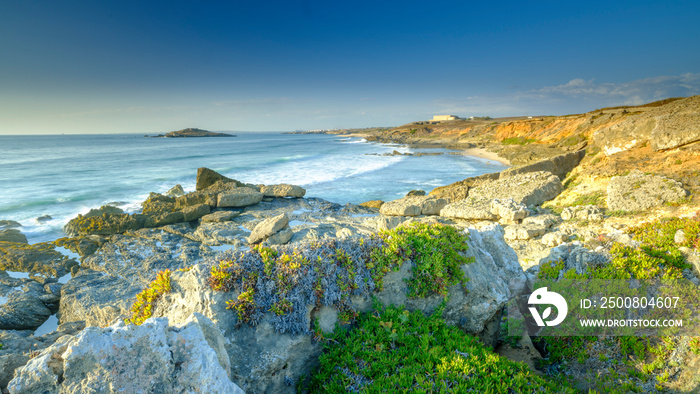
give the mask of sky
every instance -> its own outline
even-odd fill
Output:
[[[584,112],[608,106],[641,104],[659,99],[700,94],[700,1],[509,1],[493,2],[451,1],[325,1],[303,0],[267,1],[121,1],[117,2],[0,0],[0,134],[87,133],[160,133],[191,127],[220,131],[276,131],[394,126],[445,114],[467,116],[559,115]]]

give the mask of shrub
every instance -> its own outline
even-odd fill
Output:
[[[171,286],[170,279],[171,271],[167,269],[158,273],[156,279],[150,283],[148,287],[138,294],[134,303],[131,308],[132,316],[125,321],[128,323],[132,323],[136,325],[140,325],[146,320],[151,317],[156,301],[163,295],[171,291]]]
[[[320,359],[320,366],[311,378],[310,387],[300,387],[315,392],[344,393],[349,391],[374,392],[437,392],[550,393],[575,392],[567,386],[550,382],[536,375],[525,365],[502,358],[480,343],[476,337],[467,335],[456,327],[448,327],[440,317],[442,309],[438,309],[432,316],[427,317],[420,312],[409,312],[392,306],[384,310],[376,306],[375,312],[362,314],[358,319],[358,326],[350,331],[336,330],[332,341],[327,341]]]

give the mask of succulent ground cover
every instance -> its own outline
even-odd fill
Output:
[[[567,386],[551,382],[535,374],[526,366],[501,357],[485,346],[475,337],[467,334],[455,327],[447,326],[442,318],[440,308],[432,316],[425,316],[420,311],[410,312],[392,306],[384,309],[375,304],[375,311],[359,315],[356,327],[349,331],[337,330],[335,334],[327,339],[324,353],[320,358],[320,366],[312,377],[309,389],[313,392],[343,393],[348,392],[433,392],[437,393],[466,392],[511,393],[571,393],[576,392]]]

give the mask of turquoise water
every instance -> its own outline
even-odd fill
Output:
[[[397,149],[401,152],[448,152],[440,149],[418,150],[391,144],[367,143],[363,139],[324,135],[265,133],[238,133],[236,138],[145,138],[141,135],[74,135],[0,136],[0,219],[19,221],[31,242],[52,240],[65,235],[60,231],[67,221],[79,214],[108,203],[117,205],[129,212],[138,212],[142,201],[153,191],[163,193],[180,182],[187,192],[194,190],[197,167],[208,167],[242,182],[270,184],[287,183],[305,186],[308,197],[318,197],[337,203],[357,203],[374,199],[390,200],[402,197],[407,192],[414,189],[431,190],[435,187],[483,173],[499,171],[506,167],[499,163],[463,155],[415,156],[377,156]],[[36,218],[48,214],[53,218],[40,224]]]

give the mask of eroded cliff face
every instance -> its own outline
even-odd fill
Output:
[[[686,98],[673,98],[638,106],[604,108],[576,115],[464,120],[441,122],[415,122],[394,128],[362,130],[375,140],[424,145],[438,144],[456,148],[482,147],[497,153],[510,161],[515,166],[525,165],[568,152],[586,149],[586,156],[579,167],[572,174],[582,179],[600,179],[622,174],[636,169],[661,174],[682,182],[692,190],[700,188],[698,180],[700,159],[700,95]]]

